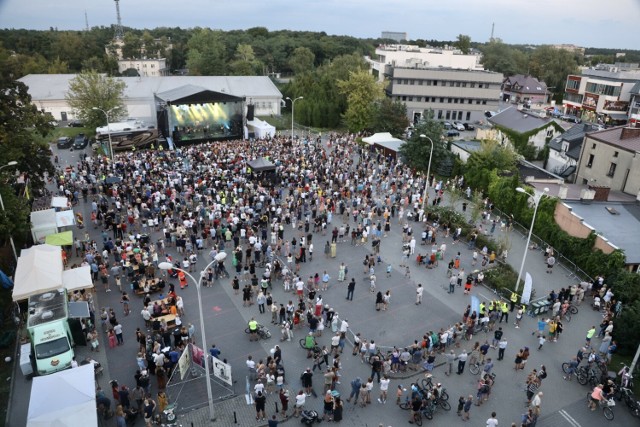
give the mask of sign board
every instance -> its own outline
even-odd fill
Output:
[[[211,356],[212,360],[213,372],[214,376],[231,386],[232,386],[231,365],[222,361],[218,358]]]
[[[191,352],[187,350],[183,351],[178,361],[178,367],[180,374],[180,379],[183,380],[189,371],[191,366]]]

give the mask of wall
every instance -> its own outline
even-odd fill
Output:
[[[586,136],[584,142],[577,175],[576,180],[577,185],[586,182],[595,182],[597,185],[610,187],[613,191],[622,191],[628,194],[637,195],[640,190],[640,174],[638,170],[640,166],[638,156],[620,147],[610,145]],[[616,169],[613,177],[607,176],[611,162],[616,163]],[[591,154],[595,155],[591,167],[587,167],[589,160]],[[629,170],[629,176],[625,187],[623,188],[627,170]],[[614,156],[617,151],[617,157]]]
[[[572,158],[565,155],[563,157],[560,152],[556,150],[550,149],[548,158],[545,169],[550,172],[557,174],[561,173],[569,166],[576,165],[576,161]]]
[[[588,237],[593,230],[594,229],[584,223],[584,219],[573,213],[570,207],[564,203],[557,203],[554,214],[554,218],[559,227],[573,237],[584,238]],[[606,239],[599,235],[598,235],[594,244],[594,248],[602,250],[603,252],[607,254],[611,253],[618,248],[609,243]]]

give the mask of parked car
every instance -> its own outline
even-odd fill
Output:
[[[66,149],[71,147],[72,143],[72,141],[70,137],[59,137],[57,141],[57,148],[62,149]]]
[[[76,119],[72,120],[71,119],[68,123],[68,127],[84,127],[84,123],[80,120]]]
[[[449,130],[453,128],[453,125],[449,122],[443,122],[443,126],[445,130]]]
[[[466,130],[464,125],[462,123],[458,122],[454,122],[453,124],[453,128],[459,131],[464,131]]]
[[[464,128],[468,131],[470,131],[475,130],[475,126],[473,124],[469,123],[464,123]]]
[[[83,149],[87,147],[88,143],[88,139],[85,135],[84,133],[79,133],[75,138],[73,144],[73,148],[76,149]]]
[[[449,137],[453,137],[458,136],[460,135],[459,131],[453,129],[446,131],[446,136]]]
[[[560,116],[560,118],[561,120],[570,122],[575,123],[581,123],[581,120],[577,117],[574,115],[565,115],[567,114]]]

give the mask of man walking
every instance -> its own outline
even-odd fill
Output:
[[[460,375],[463,373],[467,359],[468,356],[466,350],[463,350],[461,354],[458,357],[458,365],[457,374]]]
[[[424,288],[423,288],[421,284],[419,284],[417,285],[416,294],[416,303],[414,304],[418,305],[422,303],[423,293]]]
[[[504,336],[503,335],[498,344],[498,359],[496,360],[503,360],[505,350],[508,344],[508,342]]]

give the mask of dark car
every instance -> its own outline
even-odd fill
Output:
[[[73,148],[76,149],[83,149],[87,147],[88,143],[88,139],[82,132],[75,137],[73,144]]]
[[[560,118],[561,120],[570,122],[575,123],[581,123],[581,120],[577,117],[574,115],[564,115],[560,116]]]
[[[71,147],[72,143],[72,142],[71,138],[67,137],[59,137],[57,141],[57,148],[62,149],[66,149]]]
[[[80,120],[76,119],[68,121],[68,126],[71,127],[84,127],[84,123]]]
[[[464,123],[464,128],[468,131],[475,130],[475,126],[473,124],[469,123]]]
[[[459,131],[451,129],[453,130],[447,130],[446,135],[448,137],[453,137],[458,136],[460,135]]]
[[[444,122],[443,125],[444,129],[447,130],[452,129],[453,125],[449,122]]]

